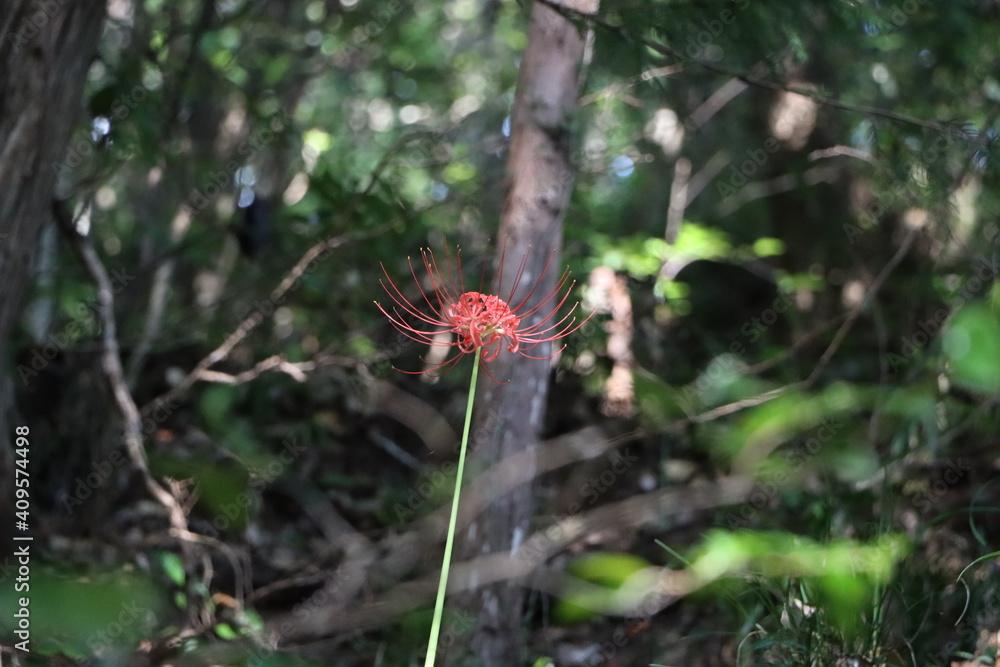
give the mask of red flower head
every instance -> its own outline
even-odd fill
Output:
[[[429,312],[423,312],[406,298],[382,266],[387,281],[381,284],[396,305],[389,312],[376,302],[378,308],[400,332],[415,341],[433,346],[455,347],[458,351],[453,357],[426,370],[412,373],[438,373],[451,368],[462,356],[481,350],[481,360],[488,363],[496,360],[503,348],[531,359],[548,359],[559,352],[540,358],[526,353],[540,344],[560,339],[579,329],[590,317],[578,323],[571,316],[579,304],[575,304],[566,315],[553,322],[557,313],[567,300],[574,283],[569,281],[569,271],[564,271],[553,290],[531,307],[526,307],[551,264],[551,256],[546,263],[539,280],[515,306],[510,305],[521,281],[527,258],[523,258],[507,299],[491,294],[465,290],[462,278],[460,251],[456,253],[457,272],[452,271],[450,257],[446,256],[445,273],[441,271],[431,250],[422,248],[421,257],[432,288],[425,291],[410,261],[410,271]],[[409,324],[400,310],[411,318],[424,324],[428,329]],[[451,341],[443,341],[442,333],[452,333]],[[502,277],[502,271],[494,280],[493,291]],[[536,317],[545,310],[544,316]]]

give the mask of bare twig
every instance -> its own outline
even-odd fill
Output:
[[[657,78],[670,76],[682,70],[682,66],[672,65],[654,68],[620,82],[610,85],[601,90],[595,92],[580,98],[579,105],[580,107],[614,96],[627,89],[633,87],[637,84]]]
[[[672,245],[676,242],[686,209],[704,189],[731,161],[726,151],[718,151],[695,173],[691,175],[691,162],[685,158],[678,159],[675,169],[675,177],[672,185],[666,225],[665,240]]]
[[[821,183],[835,181],[840,175],[840,171],[834,167],[814,167],[805,171],[781,175],[772,179],[747,184],[740,189],[738,193],[731,195],[719,203],[716,208],[716,213],[721,217],[729,215],[745,204],[760,198],[771,196],[797,189],[803,185],[815,185]]]
[[[142,408],[142,414],[146,415],[165,405],[169,405],[182,396],[201,379],[203,375],[210,367],[226,358],[236,346],[252,331],[264,321],[265,316],[259,309],[255,309],[245,317],[238,327],[227,337],[225,341],[201,360],[180,382],[167,392],[156,398]],[[273,304],[282,302],[286,294],[311,264],[323,254],[346,243],[353,235],[346,234],[325,239],[313,245],[271,293],[269,301]]]
[[[127,455],[142,477],[147,490],[166,510],[172,533],[179,539],[189,573],[193,570],[198,555],[193,547],[192,533],[188,529],[186,514],[180,501],[154,478],[150,470],[142,439],[142,418],[128,387],[121,360],[114,311],[114,290],[108,273],[89,239],[78,234],[65,202],[55,201],[53,209],[56,219],[64,233],[83,262],[89,274],[97,287],[98,317],[101,323],[102,366],[111,386],[114,397],[124,421],[124,431],[123,438]]]
[[[685,124],[686,128],[693,131],[701,127],[727,104],[747,88],[748,84],[737,78],[732,78],[718,89],[690,115]]]
[[[307,381],[307,374],[316,368],[316,362],[288,362],[283,355],[274,355],[257,363],[253,368],[234,375],[222,372],[210,370],[202,370],[196,379],[200,381],[234,385],[247,383],[257,378],[266,371],[275,370],[285,373],[300,383]]]
[[[671,186],[669,203],[666,220],[665,239],[668,244],[674,244],[679,234],[681,223],[688,204],[688,188],[691,175],[692,163],[687,157],[681,157],[675,162],[674,176]]]
[[[203,373],[215,364],[226,358],[236,346],[252,331],[264,321],[264,315],[258,308],[245,317],[238,327],[228,336],[224,342],[206,356],[176,385],[168,391],[143,406],[140,413],[146,415],[178,399],[202,378]],[[269,299],[272,304],[280,304],[310,266],[324,255],[350,241],[375,237],[388,229],[387,224],[367,232],[332,236],[318,242],[311,246],[271,292]],[[368,184],[354,199],[352,204],[343,215],[349,218],[357,208],[361,200],[372,192],[383,172],[397,149],[395,148],[385,154],[373,170]]]
[[[719,151],[712,156],[702,167],[699,171],[694,174],[691,178],[687,188],[687,197],[686,204],[689,205],[703,190],[731,161],[728,155],[725,151]]]
[[[387,381],[372,379],[366,386],[369,399],[368,407],[372,412],[390,417],[412,430],[432,454],[439,455],[454,449],[459,441],[458,435],[441,413],[425,401]]]
[[[130,357],[127,375],[128,387],[134,388],[139,376],[144,360],[161,328],[176,262],[172,255],[168,255],[164,262],[155,270],[143,332]],[[171,225],[170,240],[174,248],[179,244],[190,225],[192,214],[191,209],[184,205],[178,210]]]
[[[832,326],[848,317],[848,314],[844,313],[823,323],[800,337],[791,345],[783,350],[779,353],[760,362],[746,367],[742,371],[749,375],[754,375],[762,373],[772,368],[785,359],[793,355],[800,349],[829,330]]]
[[[874,280],[862,299],[854,307],[850,312],[812,372],[803,385],[807,388],[814,384],[837,351],[856,320],[880,290],[891,273],[906,255],[915,238],[918,231],[918,227],[910,227],[906,236],[897,251]]]
[[[926,120],[902,114],[883,108],[846,102],[836,98],[825,96],[813,90],[788,85],[783,83],[756,78],[754,74],[733,70],[706,60],[688,58],[679,51],[656,41],[633,34],[620,26],[614,25],[603,19],[600,15],[580,12],[552,0],[538,0],[538,2],[573,20],[598,26],[627,40],[641,44],[656,52],[682,62],[692,63],[704,69],[736,79],[748,85],[779,92],[789,92],[797,94],[829,107],[887,119],[901,123],[935,131],[959,138],[970,143],[981,144],[985,142],[981,139],[974,139],[966,134],[949,127],[944,121],[934,120]]]
[[[720,418],[773,400],[795,389],[802,388],[803,383],[799,382],[781,387],[750,397],[720,406],[703,413],[690,417],[678,424],[689,423],[698,424],[716,420]]]
[[[873,156],[868,152],[847,146],[837,145],[824,149],[818,149],[813,151],[808,154],[807,158],[811,161],[841,156],[852,157],[869,163],[873,165],[877,164]]]

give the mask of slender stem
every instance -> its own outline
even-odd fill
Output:
[[[452,502],[452,506],[442,566],[425,663],[425,667],[433,667],[436,656],[436,651],[439,637],[445,598],[456,529],[459,502],[475,395],[478,374],[480,362],[480,351],[475,354],[463,431]]]

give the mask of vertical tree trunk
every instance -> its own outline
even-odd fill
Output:
[[[498,295],[508,295],[522,259],[527,258],[526,268],[513,303],[518,303],[537,282],[548,259],[553,260],[533,299],[551,292],[561,271],[562,224],[573,181],[568,115],[578,103],[581,64],[584,56],[587,35],[548,6],[533,3],[528,45],[522,61],[513,113],[508,167],[509,181],[498,241],[504,264]],[[472,447],[473,456],[488,462],[499,461],[537,443],[542,428],[551,363],[503,353],[490,370],[498,380],[510,382],[499,386],[485,377],[479,381]],[[449,662],[458,665],[469,652],[485,667],[508,667],[521,664],[523,656],[522,609],[524,594],[518,585],[503,583],[481,589],[463,602],[477,621],[464,647],[450,651]],[[487,511],[471,523],[461,538],[459,553],[463,560],[484,554],[513,552],[528,533],[532,509],[532,491],[529,483],[495,500]],[[595,12],[598,0],[568,0],[565,5],[584,12]],[[551,352],[539,346],[532,355],[545,356]]]
[[[31,276],[30,267],[45,225],[51,218],[57,164],[63,159],[72,130],[82,109],[81,96],[86,77],[103,25],[106,0],[75,0],[66,3],[43,0],[3,0],[0,4],[0,204],[0,350],[8,363],[0,374],[0,469],[10,470],[2,464],[9,461],[13,428],[22,424],[13,423],[13,386],[20,380],[11,366],[10,336]],[[0,515],[10,510],[12,475],[4,475],[0,485]],[[14,522],[0,516],[5,533]]]

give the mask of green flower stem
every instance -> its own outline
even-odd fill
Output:
[[[456,529],[460,495],[466,456],[480,360],[478,351],[474,356],[474,361],[460,451],[452,502],[452,506],[442,566],[425,663],[425,667],[434,667],[437,646],[439,637],[445,598]]]

